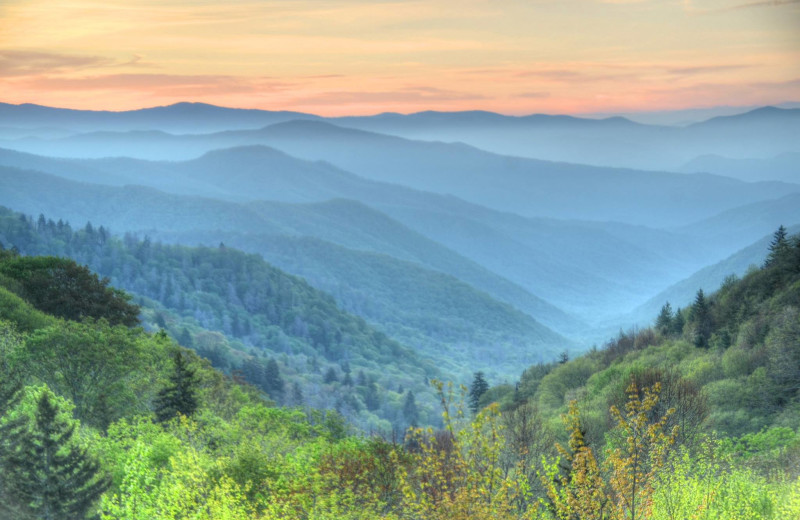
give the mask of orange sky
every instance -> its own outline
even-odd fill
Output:
[[[0,0],[0,101],[90,109],[123,110],[190,100],[237,107],[296,110],[327,115],[360,114],[394,111],[485,109],[510,114],[535,113],[580,113],[672,109],[726,105],[760,105],[800,100],[800,0],[343,0]]]

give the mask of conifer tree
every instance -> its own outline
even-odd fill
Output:
[[[349,372],[346,372],[344,377],[343,380],[343,385],[350,387],[352,387],[354,383],[353,382],[352,378]]]
[[[474,374],[474,378],[469,391],[469,402],[471,411],[475,414],[478,412],[480,399],[485,392],[490,388],[484,377],[484,373],[479,371]]]
[[[418,416],[419,412],[415,401],[415,397],[412,391],[410,389],[406,396],[403,407],[403,415],[408,423],[412,426],[417,426]]]
[[[8,423],[4,432],[3,475],[7,508],[14,508],[16,517],[46,520],[78,519],[87,517],[95,502],[110,485],[110,480],[101,474],[99,464],[73,442],[76,424],[61,416],[59,408],[53,401],[49,390],[44,390],[38,400],[33,425],[24,415]]]
[[[198,406],[196,395],[198,380],[194,370],[189,367],[181,351],[176,351],[174,358],[174,370],[170,377],[170,384],[159,392],[154,404],[156,417],[159,422],[165,422],[181,414],[188,417],[192,415]]]
[[[685,324],[685,320],[682,309],[678,308],[675,313],[672,323],[671,329],[673,334],[679,336],[683,334],[683,329]]]
[[[785,227],[782,224],[775,233],[769,247],[769,253],[764,265],[764,267],[769,267],[780,263],[787,255],[790,250],[790,245],[787,236],[787,232]]]
[[[377,386],[375,382],[370,382],[366,387],[365,400],[365,404],[368,410],[373,411],[379,409],[380,403]]]
[[[672,331],[673,319],[673,314],[671,306],[669,302],[666,302],[662,307],[655,324],[657,330],[663,334],[668,334]]]
[[[324,383],[327,384],[331,384],[335,382],[338,382],[338,377],[334,368],[333,367],[329,367],[324,377]]]
[[[708,341],[711,335],[711,330],[712,326],[709,305],[705,297],[703,290],[699,289],[696,295],[695,301],[692,306],[690,312],[690,318],[691,322],[694,326],[694,336],[693,341],[696,347],[701,348],[708,348],[709,344]]]
[[[274,359],[270,359],[267,363],[264,374],[264,385],[269,395],[279,401],[284,397],[284,382],[280,374],[279,366]]]

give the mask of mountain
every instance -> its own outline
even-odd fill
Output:
[[[800,153],[786,153],[770,158],[755,159],[751,158],[733,159],[716,155],[705,155],[697,157],[680,167],[680,171],[687,173],[703,172],[726,176],[752,182],[763,180],[773,180],[794,183],[800,183]]]
[[[20,141],[8,141],[0,146],[29,151],[42,151],[43,143],[36,138],[53,138],[53,131],[32,132],[36,127],[81,133],[107,131],[156,130],[172,133],[204,133],[261,128],[268,125],[295,120],[329,121],[339,126],[428,141],[461,142],[499,154],[573,163],[652,170],[676,170],[696,157],[711,154],[735,158],[767,158],[790,152],[800,152],[800,108],[762,107],[729,116],[722,116],[681,127],[637,123],[623,117],[583,118],[560,115],[535,114],[526,116],[509,116],[483,111],[453,112],[423,112],[407,115],[390,113],[359,117],[324,118],[304,113],[233,109],[195,103],[179,103],[174,105],[123,112],[76,111],[31,105],[0,104],[0,120],[15,121],[14,126],[28,130],[22,133],[8,132],[6,139],[24,138]],[[170,149],[149,146],[141,149],[136,157],[169,158]],[[107,154],[128,155],[117,145],[106,150]],[[237,142],[210,147],[217,148],[249,143]],[[70,154],[69,147],[64,147],[58,153]]]
[[[254,131],[232,131],[206,135],[174,136],[157,132],[105,133],[85,134],[54,141],[19,141],[5,144],[19,150],[75,157],[126,155],[131,157],[172,160],[194,158],[214,149],[257,144],[268,145],[305,160],[322,160],[368,179],[408,186],[420,190],[453,195],[473,203],[526,216],[635,223],[656,227],[673,226],[698,220],[737,206],[800,191],[800,185],[771,182],[750,184],[723,177],[703,174],[693,175],[586,166],[496,155],[466,145],[415,141],[368,132],[341,128],[322,121],[289,121]]]
[[[469,379],[477,367],[493,378],[507,378],[525,359],[552,360],[563,350],[577,350],[578,344],[563,337],[522,312],[451,276],[381,254],[356,251],[311,237],[249,235],[229,232],[219,232],[154,234],[154,238],[176,243],[218,244],[223,239],[226,247],[231,246],[258,253],[271,264],[301,277],[317,288],[333,296],[343,309],[367,320],[371,325],[435,362],[437,366],[461,380]]]
[[[32,214],[47,213],[75,222],[105,222],[116,230],[158,230],[162,232],[196,230],[220,230],[267,234],[284,234],[314,236],[355,249],[380,252],[455,276],[560,330],[570,333],[583,327],[579,321],[520,287],[413,231],[380,213],[353,202],[342,201],[320,205],[291,205],[266,202],[245,206],[204,198],[180,198],[142,187],[128,186],[113,190],[100,186],[88,187],[32,172],[6,170],[0,172],[4,190],[2,201]],[[69,161],[37,158],[25,164],[41,166],[75,179],[94,179],[117,185],[138,178],[139,182],[182,193],[230,194],[233,199],[251,198],[254,193],[281,199],[317,199],[312,194],[299,189],[300,170],[310,170],[312,174],[331,173],[321,184],[332,188],[320,193],[320,198],[344,194],[367,200],[393,197],[392,190],[380,190],[381,186],[322,165],[296,161],[295,167],[280,171],[289,184],[285,191],[278,190],[279,182],[269,181],[269,193],[264,193],[264,181],[257,175],[253,184],[245,184],[240,191],[225,191],[226,186],[231,189],[237,185],[228,183],[227,165],[237,161],[235,152],[211,154],[211,163],[221,166],[216,179],[208,182],[198,181],[191,176],[210,169],[193,163],[154,163],[125,159],[89,161]],[[263,172],[274,167],[265,163],[266,158],[289,159],[282,154],[264,148],[257,163]],[[398,190],[398,198],[416,199],[412,190]],[[0,155],[0,164],[10,156],[16,160],[25,156],[11,152]],[[248,155],[255,150],[245,149]]]
[[[775,230],[780,225],[788,226],[800,223],[800,194],[791,194],[774,200],[760,202],[744,206],[723,212],[718,215],[675,229],[680,235],[701,238],[711,245],[727,246],[735,250],[746,246]]]
[[[439,364],[449,364],[469,373],[470,352],[490,348],[536,357],[553,355],[571,343],[525,314],[452,277],[406,261],[337,247],[319,240],[302,250],[291,246],[292,238],[283,240],[275,236],[287,233],[297,235],[292,220],[303,222],[303,207],[297,213],[287,204],[260,204],[260,210],[228,202],[166,194],[150,188],[136,187],[110,187],[75,183],[36,172],[0,168],[0,183],[3,187],[2,203],[14,204],[31,214],[45,213],[74,222],[102,222],[119,231],[142,230],[153,237],[180,231],[181,243],[217,245],[221,242],[261,254],[269,260],[277,260],[293,274],[305,276],[316,287],[326,289],[341,287],[339,303],[358,302],[349,308],[387,332],[402,330],[402,337],[416,340],[413,345],[436,357],[458,344],[460,349],[452,358],[439,357]],[[398,230],[430,257],[429,262],[450,266],[491,289],[497,281],[496,292],[509,294],[518,302],[560,324],[578,324],[577,320],[506,281],[451,253],[419,236],[382,216],[391,229]],[[493,355],[486,371],[500,370],[501,364],[519,361],[510,354],[505,358]],[[464,299],[443,306],[448,291]],[[458,329],[457,337],[445,333],[449,328]],[[499,324],[516,324],[505,332]],[[503,369],[506,375],[514,364],[506,364]],[[375,211],[363,208],[368,215],[376,215]],[[483,316],[490,321],[481,322],[475,316]],[[268,218],[267,212],[279,218]],[[359,264],[364,272],[359,276]]]
[[[5,245],[15,247],[24,255],[46,254],[65,256],[87,265],[96,273],[111,280],[115,287],[127,290],[152,309],[149,301],[180,320],[184,329],[190,327],[195,333],[182,332],[186,346],[193,346],[222,370],[241,370],[243,377],[258,379],[262,359],[281,359],[284,371],[303,386],[311,399],[314,386],[322,383],[321,369],[362,371],[364,378],[380,385],[375,393],[383,394],[401,384],[418,394],[421,403],[433,404],[434,395],[425,380],[447,373],[411,349],[384,335],[359,318],[339,308],[331,296],[270,265],[257,255],[248,255],[230,248],[196,248],[163,245],[126,237],[122,239],[111,237],[101,227],[75,231],[46,219],[34,220],[0,207],[0,234]],[[394,421],[399,411],[396,406],[385,406],[383,410],[371,406],[367,413]],[[11,282],[12,276],[22,270],[14,266],[2,276],[3,285],[14,288],[21,286]],[[42,273],[55,272],[56,280],[45,287],[60,283],[59,268],[48,267],[32,279],[41,281]],[[282,400],[285,390],[282,386],[269,394],[277,400]],[[15,260],[36,269],[43,261]],[[333,409],[332,396],[317,401]],[[341,397],[353,392],[338,389],[330,389]],[[80,302],[92,298],[91,293],[81,293]],[[66,295],[48,302],[54,308]],[[167,329],[166,320],[162,314],[159,327]],[[237,347],[239,352],[224,350],[226,345]]]
[[[193,204],[200,217],[194,226],[189,215],[183,215],[173,222],[164,222],[165,212],[185,211],[186,199],[172,204],[161,194],[153,194],[150,203],[162,207],[136,220],[107,208],[111,214],[91,217],[89,212],[77,220],[107,221],[114,229],[219,230],[311,235],[352,248],[377,251],[447,272],[511,304],[560,331],[575,333],[580,327],[562,313],[536,301],[534,294],[582,316],[597,319],[643,303],[647,297],[731,252],[708,250],[702,239],[686,238],[665,232],[633,226],[532,219],[495,211],[449,197],[364,180],[323,164],[294,160],[268,149],[248,148],[215,152],[189,163],[149,162],[124,159],[69,161],[64,173],[80,179],[72,170],[76,164],[85,164],[93,170],[106,168],[110,175],[132,178],[181,193],[211,193],[236,200],[266,196],[294,200],[307,184],[295,179],[316,178],[314,186],[327,186],[323,193],[359,200],[384,214],[366,211],[364,207],[343,202],[321,206],[284,206],[272,204],[249,204],[244,212],[216,201],[210,208],[219,208],[225,219],[214,223],[214,212],[200,210],[198,201]],[[61,213],[81,197],[76,194],[61,204],[48,206]],[[248,157],[249,164],[240,168],[243,174],[232,174],[229,165],[242,163],[241,157]],[[43,211],[35,206],[17,206],[34,214]],[[25,189],[25,180],[18,175],[16,189]],[[514,283],[487,276],[487,269]],[[482,270],[465,264],[465,257],[480,265]],[[141,198],[141,190],[128,187],[131,191]],[[447,252],[432,239],[452,250]]]
[[[183,133],[212,132],[233,129],[257,128],[283,121],[306,118],[314,119],[319,116],[289,111],[273,111],[227,108],[201,103],[183,103],[121,112],[76,110],[55,108],[31,104],[14,105],[0,102],[0,120],[14,121],[14,126],[31,130],[41,127],[49,127],[76,132],[150,130],[158,130],[174,133]]]
[[[745,275],[749,269],[763,265],[769,251],[769,246],[773,237],[771,233],[762,237],[753,243],[717,263],[707,266],[683,280],[667,288],[633,311],[628,318],[631,323],[648,324],[667,301],[673,308],[684,307],[692,303],[698,290],[702,289],[707,293],[717,290],[729,276],[741,277]],[[786,226],[790,233],[795,234],[800,232],[800,225]]]

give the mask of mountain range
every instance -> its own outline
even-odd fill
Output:
[[[721,282],[726,270],[742,273],[745,262],[762,261],[768,237],[780,224],[800,224],[800,187],[790,173],[797,155],[798,110],[768,107],[681,127],[646,125],[617,117],[598,119],[540,115],[513,117],[486,112],[387,114],[365,117],[324,118],[308,114],[233,109],[186,103],[132,112],[71,111],[34,106],[0,105],[0,145],[0,204],[31,215],[45,214],[81,227],[88,221],[112,230],[169,243],[231,247],[253,253],[333,296],[340,307],[361,317],[386,334],[462,376],[483,359],[493,359],[483,367],[496,378],[512,372],[519,351],[545,358],[563,350],[579,350],[635,323],[646,325],[667,297],[675,306],[685,305],[697,289]],[[727,162],[710,159],[715,153],[747,166],[749,173],[727,176]],[[753,165],[770,165],[776,157],[787,167],[756,177]]]

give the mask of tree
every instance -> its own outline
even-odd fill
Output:
[[[413,391],[409,390],[404,401],[403,410],[403,415],[407,422],[412,426],[416,426],[418,419],[418,409],[415,401],[415,397]]]
[[[5,444],[12,447],[3,457],[3,472],[7,494],[24,518],[54,520],[86,518],[96,501],[110,485],[110,480],[101,474],[99,464],[82,449],[73,438],[77,424],[68,418],[64,410],[60,409],[48,389],[43,389],[37,400],[32,426],[29,420],[17,420],[6,434]]]
[[[639,389],[634,381],[627,388],[628,399],[624,411],[611,406],[611,413],[616,425],[609,435],[608,441],[610,446],[602,465],[598,463],[592,448],[586,444],[576,401],[570,401],[568,414],[564,418],[570,435],[568,448],[556,445],[562,460],[546,461],[540,477],[546,490],[546,504],[555,517],[564,520],[601,519],[618,520],[644,520],[650,516],[649,510],[653,502],[654,486],[664,470],[665,462],[678,434],[678,426],[668,428],[668,421],[674,410],[670,409],[661,418],[652,419],[652,412],[657,405],[661,388],[660,383]]]
[[[351,387],[355,384],[354,383],[351,376],[349,372],[346,372],[344,377],[343,380],[343,385],[346,386]]]
[[[32,374],[58,393],[69,397],[75,406],[75,414],[79,419],[103,427],[117,417],[107,409],[108,404],[118,410],[124,410],[137,399],[133,382],[137,370],[146,361],[145,335],[139,330],[118,326],[112,327],[104,319],[95,323],[61,322],[55,325],[35,331],[28,339],[23,348],[15,353],[15,366],[28,368]]]
[[[373,411],[379,409],[380,403],[377,386],[375,382],[370,382],[366,387],[365,395],[364,398],[365,404],[368,410]]]
[[[274,359],[270,359],[266,365],[264,373],[264,385],[267,393],[278,401],[282,400],[285,392],[283,378],[281,377],[279,367],[277,363]]]
[[[477,413],[480,407],[480,399],[489,388],[488,384],[484,378],[484,373],[479,371],[474,374],[474,378],[469,390],[469,402],[470,408],[473,414]]]
[[[329,367],[325,374],[324,379],[324,383],[327,384],[331,384],[337,382],[338,382],[338,377],[336,371],[333,367]]]
[[[170,377],[170,384],[159,392],[154,404],[155,414],[159,422],[165,422],[175,417],[179,414],[188,417],[194,413],[198,406],[196,393],[199,383],[194,369],[189,367],[181,351],[177,350],[174,355],[174,369]]]
[[[38,309],[55,316],[77,321],[88,317],[96,319],[104,318],[113,325],[119,324],[134,326],[139,324],[139,307],[130,303],[131,296],[123,291],[108,286],[109,278],[100,279],[85,266],[81,266],[69,259],[52,257],[17,257],[0,263],[0,273],[14,280],[19,284],[18,294]]]
[[[711,315],[709,305],[705,297],[703,290],[699,288],[694,302],[690,310],[690,321],[693,326],[693,341],[696,347],[701,348],[708,348],[709,344],[708,341],[711,335],[712,327]]]
[[[685,323],[685,319],[682,309],[678,308],[675,313],[674,318],[672,321],[672,325],[671,329],[673,334],[677,336],[682,336]]]
[[[790,246],[787,236],[787,230],[782,224],[775,233],[769,247],[769,253],[765,262],[764,267],[769,267],[780,263],[789,256]]]
[[[672,330],[673,326],[673,314],[671,306],[669,302],[666,302],[662,307],[658,316],[655,324],[656,328],[660,333],[665,335],[669,334]]]

